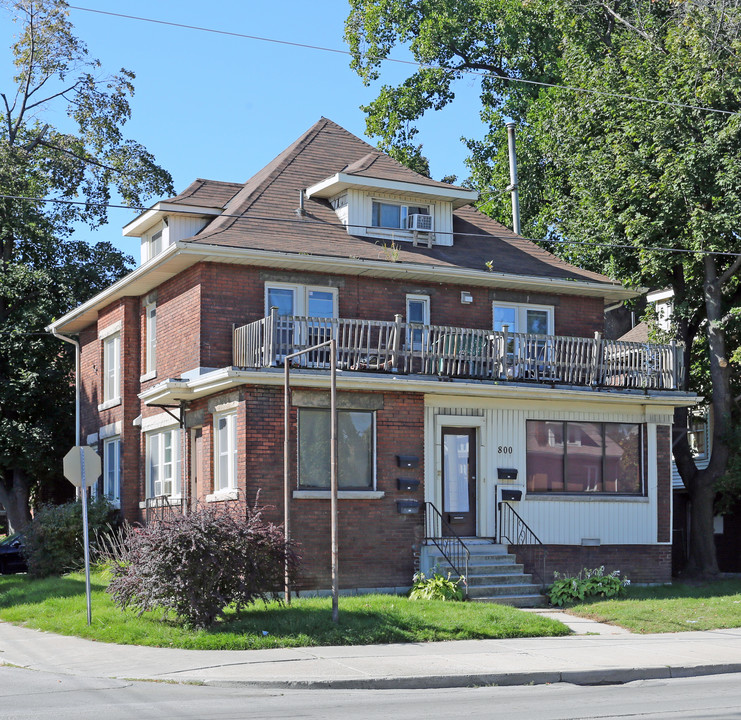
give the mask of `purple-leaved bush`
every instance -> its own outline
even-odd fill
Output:
[[[209,627],[232,604],[237,611],[259,599],[266,602],[283,587],[286,552],[291,578],[295,575],[299,559],[293,547],[286,549],[282,528],[263,520],[260,508],[229,502],[229,509],[201,508],[183,515],[176,515],[133,530],[129,533],[124,554],[112,566],[112,579],[107,589],[116,604],[123,608],[139,609],[139,614],[159,608],[175,614],[179,621],[195,628]]]

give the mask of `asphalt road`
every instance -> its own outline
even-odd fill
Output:
[[[389,720],[393,718],[506,718],[510,720],[557,720],[591,718],[614,718],[720,720],[741,719],[741,674],[666,680],[639,681],[619,686],[582,687],[565,684],[518,687],[488,687],[448,690],[393,691],[389,690],[348,691],[320,690],[261,691],[242,688],[224,688],[65,676],[0,666],[0,720],[88,720],[103,720],[165,718],[216,720],[245,718],[302,720],[306,718],[320,718],[328,720]]]

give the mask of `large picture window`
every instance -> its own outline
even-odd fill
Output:
[[[643,437],[641,425],[633,423],[616,423],[531,420],[527,422],[527,488],[529,493],[579,493],[626,494],[639,495],[643,493]]]
[[[374,413],[365,411],[343,410],[338,412],[338,487],[342,489],[373,489],[375,472],[374,425]],[[330,489],[330,410],[302,408],[299,411],[299,488],[304,489]]]
[[[427,215],[431,214],[428,206],[416,206],[383,202],[379,201],[372,201],[372,216],[371,223],[372,227],[378,227],[400,229],[407,229],[407,218],[414,214]]]
[[[148,497],[167,496],[180,496],[180,485],[181,469],[180,460],[180,432],[177,428],[153,433],[147,435],[147,483]]]

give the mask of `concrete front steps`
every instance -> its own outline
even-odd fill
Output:
[[[488,602],[526,608],[544,607],[548,604],[538,585],[533,584],[531,575],[525,574],[523,565],[517,563],[514,554],[508,554],[505,546],[492,543],[473,542],[467,544],[470,554],[467,583],[468,587],[468,599],[475,602]],[[427,552],[423,552],[424,567],[431,568],[437,565],[443,573],[447,573],[448,563],[434,546],[424,546]]]

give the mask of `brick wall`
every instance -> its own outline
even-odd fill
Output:
[[[387,393],[383,395],[383,408],[376,412],[377,444],[377,490],[386,493],[380,500],[339,500],[339,572],[341,588],[403,586],[411,584],[414,554],[422,536],[422,515],[398,515],[396,501],[402,499],[423,501],[423,397],[418,394],[402,395]],[[259,504],[267,507],[266,514],[274,522],[283,523],[283,397],[281,388],[250,387],[244,389],[245,418],[244,451],[246,476],[244,482],[247,502],[252,503],[259,492]],[[331,587],[330,524],[330,504],[328,499],[291,499],[292,536],[299,544],[303,560],[298,589]],[[296,488],[296,408],[292,407],[291,414],[291,488]],[[396,456],[400,454],[417,455],[421,460],[418,468],[399,471]],[[397,477],[411,477],[421,481],[415,493],[397,490]]]
[[[545,572],[543,572],[543,554],[541,549],[530,546],[524,547],[509,546],[509,552],[517,554],[517,562],[525,564],[525,572],[541,574],[545,583],[549,584],[552,580],[554,571],[567,575],[575,575],[585,568],[592,569],[604,566],[606,574],[618,569],[623,577],[627,577],[632,583],[670,583],[672,578],[671,565],[672,550],[670,545],[603,545],[595,547],[589,547],[577,545],[547,545],[545,549]]]

